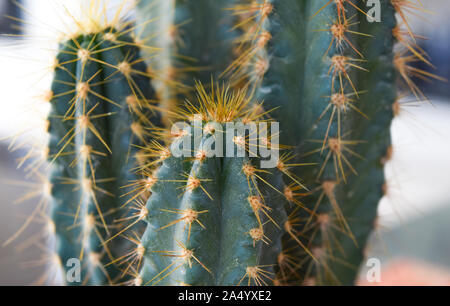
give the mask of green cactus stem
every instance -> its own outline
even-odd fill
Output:
[[[381,23],[368,21],[366,4],[358,1],[261,0],[256,2],[244,1],[245,6],[236,12],[245,16],[246,9],[253,8],[253,13],[246,17],[253,20],[253,31],[248,32],[248,49],[247,56],[230,65],[230,71],[238,78],[246,77],[259,99],[264,100],[267,109],[276,109],[270,116],[280,119],[282,143],[295,146],[296,157],[307,163],[315,163],[319,167],[295,169],[294,173],[312,190],[306,195],[297,195],[308,210],[287,211],[297,233],[297,238],[307,245],[310,253],[301,248],[293,249],[292,235],[286,235],[285,250],[290,250],[290,255],[305,263],[296,273],[289,272],[286,266],[280,266],[278,280],[280,284],[351,284],[355,280],[368,235],[372,231],[377,212],[377,205],[383,194],[384,175],[382,162],[390,145],[390,124],[393,117],[392,106],[396,99],[395,73],[393,62],[394,41],[392,31],[396,25],[394,9],[389,1],[381,1]],[[293,190],[286,188],[286,195],[294,194]]]
[[[139,151],[138,146],[144,146],[151,139],[147,130],[159,124],[159,116],[153,108],[155,93],[151,86],[146,65],[140,55],[140,51],[126,28],[119,30],[105,28],[93,33],[81,34],[61,44],[55,67],[55,74],[52,86],[51,112],[49,116],[49,158],[52,168],[50,179],[52,190],[51,216],[55,225],[56,251],[60,258],[62,267],[66,267],[66,263],[70,258],[81,259],[83,268],[81,284],[100,285],[117,283],[123,275],[118,260],[130,248],[127,239],[119,238],[107,243],[105,241],[121,230],[121,218],[125,218],[131,213],[120,209],[127,200],[122,194],[129,194],[130,188],[122,188],[140,177],[132,171],[139,166],[136,156]]]
[[[143,262],[140,277],[136,279],[136,283],[142,285],[256,285],[273,284],[274,267],[281,252],[281,238],[286,220],[285,207],[290,204],[283,197],[283,172],[276,166],[272,169],[259,169],[261,157],[252,156],[242,157],[214,154],[219,138],[224,137],[227,124],[242,122],[256,122],[260,115],[247,108],[252,102],[243,90],[233,94],[219,87],[209,95],[202,86],[198,86],[199,108],[203,124],[193,124],[176,134],[171,146],[171,152],[177,149],[183,152],[193,152],[193,157],[179,157],[165,153],[160,166],[154,171],[151,190],[152,194],[141,215],[148,225],[140,245]],[[249,139],[237,133],[233,138],[229,137],[233,150],[249,146]],[[186,148],[181,145],[190,139],[191,145]],[[184,116],[189,110],[180,112]],[[196,132],[200,132],[200,139]]]

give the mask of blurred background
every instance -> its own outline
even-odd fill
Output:
[[[36,146],[46,141],[39,123],[45,107],[39,103],[39,96],[43,94],[51,82],[44,72],[49,65],[49,53],[54,47],[54,41],[49,39],[66,27],[61,15],[62,5],[75,14],[82,0],[22,0],[18,1],[0,0],[0,33],[11,35],[0,36],[0,141],[0,176],[0,285],[31,285],[43,275],[45,258],[42,251],[46,247],[35,242],[42,228],[38,218],[27,227],[17,240],[5,247],[1,245],[18,231],[37,205],[39,197],[29,199],[30,192],[38,190],[39,184],[26,176],[23,169],[17,169],[17,164],[30,150],[29,144]],[[418,83],[431,101],[413,104],[406,103],[400,116],[395,119],[392,129],[395,152],[392,162],[387,166],[386,173],[389,187],[388,194],[381,202],[377,229],[370,241],[367,257],[380,259],[385,268],[386,284],[388,277],[400,277],[400,271],[408,271],[428,284],[450,283],[450,153],[450,83],[436,81],[422,82]],[[413,15],[409,16],[413,30],[419,35],[429,39],[419,39],[418,43],[432,58],[435,68],[419,64],[418,67],[450,80],[450,2],[446,0],[425,0],[422,18]],[[24,28],[17,27],[16,18],[24,19]],[[7,138],[12,135],[19,135],[17,131],[26,132],[25,136]],[[11,140],[15,140],[15,151],[8,148]],[[363,265],[361,275],[364,280],[367,267]],[[415,97],[405,97],[405,101],[415,101]],[[24,8],[20,10],[13,2]],[[32,42],[26,37],[33,37]],[[395,280],[399,285],[402,280]]]

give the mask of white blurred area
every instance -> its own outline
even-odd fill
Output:
[[[401,115],[394,120],[391,130],[393,138],[394,154],[392,162],[386,167],[386,173],[388,184],[388,196],[381,201],[379,211],[380,217],[379,221],[382,228],[389,229],[428,215],[445,207],[450,208],[450,99],[429,97],[429,101],[421,101],[417,103],[409,103],[417,100],[414,96],[403,98]],[[436,45],[448,45],[450,30],[448,19],[450,15],[450,2],[446,0],[426,0],[421,2],[424,8],[407,16],[413,32],[427,39],[432,36]]]
[[[394,152],[392,161],[386,166],[386,173],[388,185],[387,196],[381,201],[379,212],[380,216],[379,223],[388,228],[405,223],[410,220],[427,215],[443,206],[450,206],[450,101],[436,100],[431,100],[413,104],[405,103],[402,109],[400,116],[395,119],[391,128],[393,139]]]
[[[0,82],[4,85],[0,94],[0,138],[33,128],[35,137],[43,137],[42,132],[38,130],[42,117],[45,113],[45,109],[35,103],[39,95],[43,95],[49,88],[51,77],[49,67],[51,66],[52,52],[55,48],[58,29],[64,29],[63,22],[56,16],[61,16],[62,6],[55,6],[54,1],[41,1],[25,0],[24,4],[23,17],[25,30],[24,37],[18,40],[7,38],[0,38],[0,64],[2,68],[0,75]],[[61,2],[71,10],[75,9],[74,5],[77,1],[66,0]]]
[[[39,129],[42,124],[42,118],[47,112],[45,104],[39,99],[49,90],[51,82],[51,68],[57,46],[57,41],[65,34],[73,31],[73,18],[81,15],[82,7],[86,7],[90,0],[23,0],[23,26],[25,30],[24,37],[19,40],[12,40],[4,37],[0,38],[0,81],[3,85],[0,94],[0,139],[18,132],[29,131],[33,133],[32,137],[39,141],[44,135]],[[117,7],[123,1],[117,0],[103,0],[111,7]],[[133,0],[126,0],[129,7]]]

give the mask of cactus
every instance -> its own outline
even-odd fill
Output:
[[[377,205],[386,190],[383,166],[391,158],[393,149],[390,143],[390,126],[399,106],[396,83],[397,75],[401,75],[417,97],[420,93],[409,78],[413,72],[422,77],[431,76],[405,65],[405,59],[426,61],[426,55],[413,43],[409,32],[402,32],[394,19],[397,12],[406,24],[405,9],[417,9],[420,4],[394,0],[380,2],[381,23],[371,18],[363,1],[342,0],[337,1],[270,0],[248,1],[248,6],[236,7],[236,12],[245,16],[253,7],[253,15],[247,18],[254,20],[253,30],[247,35],[248,51],[230,66],[229,70],[237,80],[247,77],[249,85],[260,99],[270,108],[277,108],[272,116],[280,120],[282,142],[295,146],[295,151],[302,161],[320,165],[314,169],[297,169],[293,172],[301,177],[311,191],[301,201],[310,211],[292,212],[290,216],[296,221],[295,229],[302,234],[300,238],[311,251],[315,259],[301,249],[292,251],[292,243],[286,238],[285,247],[303,265],[293,274],[290,262],[280,265],[278,279],[280,284],[354,284],[367,239],[374,227],[377,214]],[[404,48],[396,55],[393,48],[396,42],[402,43]],[[412,55],[404,56],[407,51]]]
[[[84,284],[128,283],[145,285],[354,285],[367,240],[375,225],[378,203],[389,187],[384,179],[384,166],[393,155],[390,132],[391,120],[401,112],[399,78],[419,99],[424,97],[411,78],[440,78],[410,66],[411,61],[430,63],[428,57],[417,45],[408,23],[406,11],[420,8],[423,4],[400,0],[381,0],[375,18],[368,10],[368,2],[355,0],[193,0],[153,1],[141,0],[136,7],[141,23],[135,28],[128,23],[88,27],[60,44],[50,99],[52,110],[48,120],[50,137],[49,158],[52,168],[47,190],[52,199],[51,212],[59,262],[66,262],[70,258],[82,258]],[[166,124],[176,120],[184,123],[183,127],[166,131],[160,127],[157,100],[166,110]],[[259,128],[225,139],[230,124],[255,124]],[[270,148],[279,158],[273,168],[261,167],[267,157],[259,154],[261,148]],[[281,132],[264,133],[261,123],[280,123]],[[233,152],[224,156],[222,142]],[[167,147],[160,144],[159,137],[169,141]],[[220,77],[225,85],[214,85]],[[404,26],[397,24],[396,13]]]
[[[131,214],[121,207],[133,194],[132,181],[139,181],[139,175],[133,170],[139,166],[139,146],[144,147],[151,139],[148,129],[159,125],[159,115],[154,109],[155,93],[150,84],[150,78],[139,48],[130,34],[130,26],[124,23],[113,27],[96,24],[91,29],[82,31],[60,44],[57,60],[54,66],[54,76],[50,98],[51,110],[48,120],[50,139],[49,146],[51,211],[54,228],[56,250],[63,268],[70,259],[80,259],[82,263],[82,284],[101,285],[117,283],[124,275],[118,261],[130,247],[128,240],[122,237],[106,243],[108,239],[116,235],[121,228],[120,220]]]
[[[288,272],[286,266],[280,265],[279,280],[280,284],[352,284],[355,280],[359,264],[363,258],[363,250],[377,216],[377,204],[383,195],[384,175],[382,161],[390,147],[390,124],[393,117],[392,106],[396,100],[396,93],[392,29],[396,26],[395,12],[389,1],[382,1],[381,12],[382,23],[369,22],[365,13],[365,3],[358,1],[323,1],[272,0],[261,1],[261,9],[257,11],[259,29],[249,37],[257,44],[249,47],[259,49],[252,57],[248,57],[237,66],[253,76],[256,95],[270,108],[278,107],[273,116],[280,119],[282,142],[296,146],[295,151],[303,162],[315,163],[320,166],[308,170],[298,169],[294,172],[301,177],[311,190],[301,201],[311,212],[292,212],[290,217],[296,221],[295,228],[302,234],[299,238],[308,246],[315,259],[301,249],[292,251],[292,243],[287,238],[284,247],[304,265],[294,274]],[[258,44],[268,36],[268,42]]]
[[[281,188],[283,172],[278,169],[259,169],[261,158],[252,149],[252,140],[261,146],[261,140],[273,138],[260,138],[250,133],[229,134],[227,125],[251,122],[258,123],[262,116],[250,108],[253,99],[246,97],[246,90],[231,92],[219,86],[208,95],[201,84],[197,85],[199,108],[177,110],[181,118],[199,115],[200,119],[174,133],[170,152],[177,150],[186,154],[180,157],[162,150],[159,169],[154,171],[152,193],[140,216],[149,224],[139,247],[144,260],[140,276],[135,279],[138,284],[149,285],[240,285],[260,285],[272,283],[277,256],[281,251],[281,238],[286,217],[285,206],[289,204],[283,198]],[[226,143],[227,153],[231,145],[232,151],[250,150],[250,157],[242,157],[220,154],[223,146],[219,143]]]

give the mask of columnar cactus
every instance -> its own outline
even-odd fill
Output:
[[[126,254],[130,244],[123,238],[116,239],[109,243],[105,242],[120,231],[122,225],[118,222],[130,214],[123,206],[133,195],[132,182],[140,178],[133,170],[139,166],[139,146],[144,146],[150,141],[149,130],[159,124],[159,114],[154,110],[155,97],[145,63],[128,27],[114,28],[97,24],[91,28],[75,35],[60,44],[59,52],[54,67],[55,73],[50,98],[51,112],[48,118],[50,139],[48,156],[51,167],[50,183],[51,187],[51,214],[54,225],[56,252],[59,256],[63,267],[69,259],[82,259],[82,284],[102,285],[116,283],[122,274],[117,259]]]
[[[161,151],[160,166],[153,174],[152,195],[140,216],[149,224],[139,246],[144,260],[141,275],[136,278],[137,284],[152,285],[240,285],[255,285],[272,284],[275,264],[281,249],[281,238],[287,218],[285,209],[289,204],[283,197],[282,186],[283,173],[288,172],[279,161],[273,169],[260,169],[261,160],[252,144],[261,147],[269,143],[270,149],[279,150],[271,145],[272,137],[260,137],[256,134],[234,131],[231,135],[228,129],[230,124],[261,123],[261,115],[249,108],[253,100],[245,96],[246,91],[232,92],[220,87],[208,95],[202,85],[198,85],[198,113],[200,120],[174,133],[170,151]],[[250,151],[250,157],[235,157],[238,150]],[[182,114],[189,114],[190,108],[176,112]],[[167,154],[179,150],[183,156]]]
[[[316,259],[305,253],[303,249],[293,250],[289,241],[285,243],[286,249],[303,265],[294,272],[287,270],[291,263],[280,264],[279,283],[284,284],[354,284],[367,239],[373,228],[377,214],[377,205],[386,190],[383,169],[384,164],[390,160],[393,150],[390,144],[390,124],[399,107],[396,83],[398,73],[418,96],[420,92],[410,79],[411,74],[421,77],[430,76],[407,65],[411,61],[426,60],[426,56],[413,42],[415,37],[409,32],[400,30],[395,18],[396,12],[407,23],[404,9],[415,9],[419,6],[408,1],[383,0],[370,15],[365,2],[348,0],[331,1],[274,0],[248,1],[248,7],[237,7],[236,12],[253,21],[252,31],[247,35],[248,51],[230,66],[230,71],[239,79],[250,75],[249,84],[268,108],[277,108],[273,114],[281,123],[281,138],[284,143],[294,145],[297,153],[304,162],[316,163],[320,166],[312,170],[296,169],[295,173],[300,176],[311,190],[302,202],[312,213],[294,212],[291,217],[297,221],[295,226]],[[398,54],[394,54],[394,46],[397,41],[403,44]],[[249,8],[253,8],[252,15],[248,15]]]
[[[315,259],[301,249],[295,251],[288,239],[285,243],[286,249],[303,264],[295,274],[286,272],[286,266],[280,265],[279,281],[283,284],[349,284],[355,281],[357,267],[362,260],[364,246],[377,214],[377,204],[381,198],[384,179],[382,162],[390,147],[390,123],[393,117],[392,106],[396,99],[396,94],[392,29],[396,26],[395,12],[389,1],[382,1],[381,12],[382,23],[373,22],[365,12],[365,4],[361,1],[328,1],[271,0],[259,1],[260,9],[253,13],[257,16],[256,31],[248,37],[255,43],[249,45],[254,52],[235,66],[243,73],[252,74],[258,97],[264,100],[269,107],[278,107],[273,116],[281,121],[281,137],[284,143],[295,145],[297,154],[305,161],[319,164],[317,168],[296,171],[311,190],[302,202],[312,213],[293,212],[292,218],[298,220],[295,226],[302,235],[301,239],[311,251]]]

